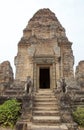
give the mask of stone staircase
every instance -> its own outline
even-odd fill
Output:
[[[60,112],[60,110],[58,98],[51,89],[39,89],[39,91],[38,92],[34,92],[31,99],[31,95],[25,95],[24,88],[24,83],[14,82],[14,84],[7,89],[6,90],[4,93],[3,97],[8,98],[15,98],[23,100],[23,107],[24,105],[23,113],[21,117],[22,118],[18,120],[16,127],[17,127],[16,130],[17,130],[21,129],[18,127],[23,127],[23,130],[78,130],[73,128],[72,127],[73,124],[67,123],[63,123],[62,120]],[[33,101],[33,108],[32,106],[32,102],[30,101]],[[25,125],[25,129],[24,127]]]
[[[53,90],[47,89],[41,89],[43,90],[39,90],[38,93],[35,94],[34,103],[33,112],[33,116],[31,129],[34,130],[68,130],[67,126],[66,125],[61,123],[60,113],[59,108],[58,101],[53,92],[51,91]]]

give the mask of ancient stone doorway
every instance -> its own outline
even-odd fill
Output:
[[[39,73],[39,88],[43,89],[50,88],[50,68],[40,68]]]

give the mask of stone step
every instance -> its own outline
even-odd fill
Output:
[[[58,103],[57,102],[34,102],[34,105],[42,105],[40,106],[44,105],[42,106],[46,105],[44,106],[49,105],[51,106],[52,104],[52,106],[54,105],[58,105]]]
[[[49,99],[47,98],[52,99],[58,99],[54,96],[49,96],[51,95],[46,96],[42,95],[44,96],[35,96],[35,99],[46,99],[44,98]]]
[[[44,107],[46,106],[42,107],[44,106],[40,107],[42,106],[36,107],[35,105],[34,110],[35,110],[39,111],[37,110],[42,111],[47,111],[45,110],[49,111],[53,111],[58,110],[58,106],[56,106]]]
[[[53,95],[55,93],[53,92],[39,92],[35,93],[35,95]]]
[[[35,97],[55,97],[55,95],[53,94],[39,94],[37,95],[36,93]]]
[[[50,111],[44,110],[46,111],[33,111],[33,115],[40,116],[55,116],[59,115],[59,111],[56,111],[52,110],[54,111]]]
[[[57,98],[53,95],[46,95],[48,96],[44,95],[41,95],[37,96],[36,94],[35,98]]]
[[[35,95],[40,95],[47,94],[45,95],[51,94],[51,95],[55,93],[51,91],[39,91],[35,93],[37,94]]]
[[[49,89],[39,89],[38,92],[47,92],[45,91],[49,92],[52,92],[52,90],[48,88]]]
[[[54,93],[53,92],[49,92],[41,93],[43,92],[39,93],[35,93],[35,95],[46,95],[46,96],[50,95],[54,95]]]
[[[36,103],[35,105],[34,103],[34,107],[47,107],[45,108],[50,107],[56,107],[57,109],[58,105],[59,104],[52,104],[48,103],[44,104],[40,104]]]
[[[46,94],[46,95],[50,94],[54,94],[54,92],[50,91],[39,91],[35,94],[39,95],[37,94]]]
[[[33,122],[36,123],[41,123],[45,124],[50,123],[51,124],[60,123],[60,116],[33,116]]]
[[[31,130],[68,130],[67,126],[64,124],[58,125],[52,126],[54,125],[35,125],[33,124],[31,128],[33,129]]]
[[[37,102],[54,102],[52,101],[57,102],[57,99],[55,98],[34,98],[34,101]]]
[[[38,104],[46,105],[46,103],[49,104],[53,104],[51,105],[55,104],[58,104],[58,101],[51,101],[53,100],[49,101],[44,100],[44,102],[38,101],[37,100],[33,103]]]
[[[40,95],[44,94],[48,95],[49,94],[54,94],[54,92],[50,91],[40,91],[36,92],[36,95],[39,95],[42,94]]]

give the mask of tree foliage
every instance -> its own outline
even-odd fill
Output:
[[[74,121],[78,123],[79,125],[84,127],[84,107],[77,107],[77,108],[73,113],[73,115]]]
[[[19,102],[15,99],[13,99],[5,101],[1,106],[0,104],[0,123],[1,125],[13,127],[15,124],[20,114],[21,107],[21,103]]]

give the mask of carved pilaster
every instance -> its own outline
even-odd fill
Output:
[[[37,72],[36,63],[34,63],[33,71],[34,81],[34,89],[36,92],[37,80]]]
[[[56,66],[54,62],[53,64],[52,68],[53,66],[52,71],[52,77],[53,83],[52,86],[53,84],[53,89],[57,88],[56,87]]]

